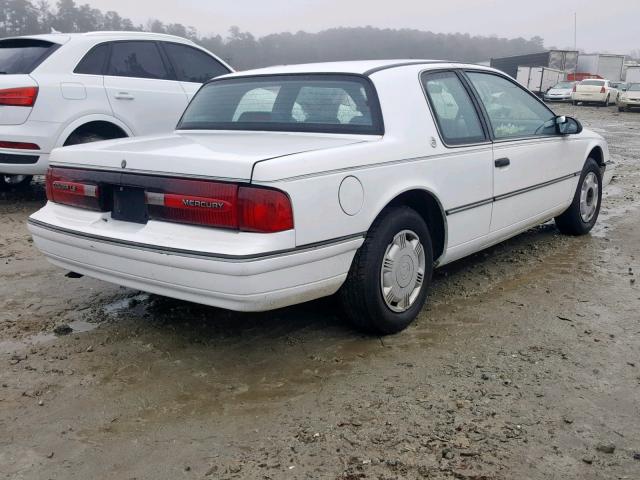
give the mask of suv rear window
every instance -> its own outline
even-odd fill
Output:
[[[381,135],[384,131],[380,108],[375,89],[368,79],[356,75],[311,74],[307,75],[272,75],[214,80],[204,85],[193,99],[184,114],[178,128],[186,129],[273,131],[367,134]]]
[[[7,40],[0,40],[0,74],[29,74],[38,66],[54,51],[60,46],[54,43],[35,39],[9,39]]]

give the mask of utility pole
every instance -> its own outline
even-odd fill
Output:
[[[578,51],[577,50],[577,12],[574,12],[574,50]]]

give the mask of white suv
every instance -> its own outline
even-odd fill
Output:
[[[29,183],[32,175],[46,173],[50,151],[57,147],[100,140],[173,131],[190,99],[206,80],[232,71],[231,67],[206,50],[183,38],[168,35],[138,32],[95,32],[80,34],[54,34],[0,39],[0,187]]]

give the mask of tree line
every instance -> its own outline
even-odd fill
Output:
[[[200,35],[195,28],[177,23],[164,23],[159,20],[149,20],[146,25],[136,24],[113,10],[104,12],[87,4],[77,4],[72,0],[58,0],[54,6],[45,0],[0,0],[0,37],[45,33],[55,31],[67,33],[102,30],[149,31],[176,35],[190,39],[217,54],[237,69],[246,69],[278,64],[284,64],[361,59],[406,58],[444,59],[468,62],[479,62],[491,58],[544,51],[543,39],[537,36],[527,40],[523,38],[510,39],[493,36],[474,36],[458,33],[444,34],[412,29],[383,29],[371,27],[334,28],[315,33],[300,32],[294,33],[276,33],[257,38],[252,34],[234,26],[224,35]]]

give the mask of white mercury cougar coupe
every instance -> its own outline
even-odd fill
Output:
[[[386,334],[402,330],[412,322],[424,304],[433,269],[473,253],[553,218],[562,233],[577,235],[589,233],[598,216],[609,153],[605,140],[570,117],[558,116],[527,90],[497,70],[472,65],[416,60],[349,62],[276,67],[222,76],[206,83],[192,100],[173,134],[102,142],[54,150],[47,176],[48,203],[28,220],[37,247],[57,266],[110,282],[167,296],[239,311],[264,311],[339,293],[346,315],[361,329]]]

